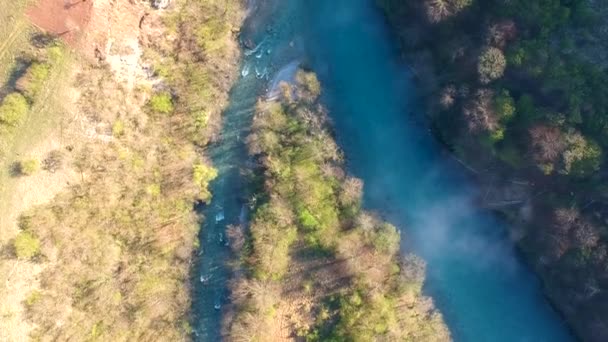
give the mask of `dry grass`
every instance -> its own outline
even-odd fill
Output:
[[[90,32],[84,32],[75,54],[63,48],[64,56],[54,64],[41,92],[37,94],[26,117],[13,134],[1,136],[3,157],[0,161],[0,235],[3,253],[0,259],[0,299],[0,341],[26,341],[30,335],[41,340],[185,340],[189,339],[188,314],[190,306],[188,276],[191,253],[195,245],[198,226],[192,207],[197,199],[207,200],[205,179],[193,180],[193,165],[201,162],[188,127],[195,127],[188,102],[178,103],[179,111],[164,116],[147,112],[146,100],[158,89],[170,89],[184,99],[197,100],[197,89],[191,89],[185,64],[208,75],[208,80],[223,80],[203,85],[216,99],[204,109],[217,118],[226,101],[231,79],[224,76],[234,74],[239,52],[231,34],[215,42],[220,49],[206,52],[208,58],[203,64],[191,58],[193,52],[183,48],[178,61],[174,53],[178,40],[187,38],[176,33],[167,34],[167,25],[154,10],[138,28],[140,15],[150,10],[146,2],[106,1],[94,1],[95,11],[102,17],[92,18]],[[7,36],[1,43],[0,60],[8,61],[0,72],[5,82],[14,71],[14,58],[25,55],[35,57],[42,53],[28,44],[32,30],[22,15],[27,3],[0,0],[7,12],[0,15],[0,37]],[[189,26],[215,18],[226,5],[204,0],[196,2],[176,1],[174,24],[187,18]],[[9,171],[12,164],[23,159],[43,160],[52,151],[63,151],[63,167],[54,173],[41,170],[28,177],[13,177]],[[17,232],[17,219],[24,211],[27,224],[20,226],[41,242],[40,254],[32,260],[16,260],[10,242]],[[152,58],[161,56],[174,71],[172,79],[146,78],[142,51],[151,51],[146,63],[158,63]],[[240,25],[239,1],[231,1],[230,25]],[[100,47],[101,56],[95,56],[95,47]],[[192,49],[202,49],[202,41]]]
[[[28,22],[23,13],[30,0],[0,0],[0,5],[2,9],[0,12],[0,84],[5,84],[15,64],[15,59],[21,55],[23,51],[29,49],[29,43],[30,35],[34,30]]]
[[[67,144],[64,135],[75,128],[66,124],[71,120],[70,98],[72,90],[68,87],[70,76],[70,69],[73,60],[68,51],[52,68],[50,76],[41,92],[35,100],[24,121],[12,132],[2,135],[0,139],[0,151],[2,155],[0,159],[0,225],[3,229],[0,233],[0,241],[6,241],[6,236],[15,230],[16,216],[30,204],[40,203],[49,199],[48,179],[55,175],[42,173],[36,176],[40,181],[39,183],[32,179],[26,181],[34,187],[29,188],[30,196],[41,192],[41,198],[35,197],[31,203],[23,200],[23,194],[16,191],[26,180],[26,179],[12,176],[11,165],[25,158],[34,157],[44,159],[44,154],[49,152],[53,147],[58,148]],[[61,177],[57,177],[60,182]]]
[[[76,177],[68,167],[53,173],[42,171],[28,177],[15,177],[11,175],[11,165],[25,158],[32,158],[42,161],[52,149],[61,149],[64,144],[60,130],[61,122],[67,120],[69,91],[66,81],[69,77],[69,69],[72,58],[67,52],[62,58],[55,60],[49,77],[41,93],[37,95],[31,108],[24,121],[12,132],[6,132],[0,136],[0,245],[3,251],[0,261],[0,295],[2,299],[0,307],[0,341],[25,341],[32,325],[25,319],[23,303],[29,293],[38,288],[38,277],[45,265],[10,258],[8,245],[17,232],[17,220],[20,213],[32,206],[45,203],[51,199]],[[0,16],[0,52],[0,98],[12,90],[8,79],[14,78],[18,58],[42,56],[45,52],[29,44],[36,31],[28,22],[23,13],[29,2],[0,0],[1,11]]]

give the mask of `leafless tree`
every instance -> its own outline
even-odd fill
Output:
[[[464,108],[463,113],[470,131],[474,133],[484,132],[482,131],[491,132],[498,128],[498,120],[493,105],[494,91],[487,89],[479,89],[471,100],[468,101]]]
[[[543,125],[538,125],[531,128],[529,132],[531,140],[533,156],[539,162],[547,163],[548,162],[555,162],[560,156],[566,147],[563,139],[562,138],[562,134],[559,128]]]

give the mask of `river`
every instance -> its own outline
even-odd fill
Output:
[[[365,181],[364,207],[378,212],[403,230],[403,252],[413,251],[427,262],[426,294],[432,297],[451,331],[455,341],[573,341],[565,325],[543,296],[538,279],[520,260],[503,224],[489,213],[476,209],[472,202],[477,190],[461,168],[450,161],[424,124],[413,118],[420,117],[421,106],[415,102],[416,88],[411,74],[399,58],[396,38],[392,36],[380,10],[369,0],[277,0],[258,2],[243,29],[242,38],[248,47],[243,62],[243,76],[231,92],[231,104],[225,114],[222,141],[211,148],[209,152],[221,175],[212,185],[214,201],[203,211],[207,219],[201,233],[202,252],[198,272],[204,277],[211,276],[204,284],[196,280],[194,304],[195,328],[201,341],[219,341],[221,313],[213,305],[226,303],[227,249],[220,240],[226,225],[243,219],[244,180],[241,174],[248,161],[243,141],[252,115],[256,97],[267,91],[277,74],[287,78],[295,63],[300,63],[318,73],[323,86],[323,101],[330,112],[338,142],[346,153],[348,171]],[[217,213],[224,214],[225,220],[215,220]]]

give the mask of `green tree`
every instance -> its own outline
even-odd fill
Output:
[[[150,99],[149,105],[153,112],[164,114],[169,114],[173,112],[174,108],[173,101],[171,95],[167,92],[162,92],[153,95]]]
[[[16,126],[18,122],[22,120],[27,113],[29,109],[29,104],[24,96],[16,92],[6,95],[0,106],[0,123],[10,126]]]
[[[567,147],[562,156],[564,165],[562,173],[578,177],[586,177],[598,171],[600,167],[602,152],[600,146],[596,143],[585,138],[584,136],[577,132],[567,133],[565,139]]]
[[[202,163],[198,163],[193,166],[193,181],[200,189],[200,200],[206,200],[210,199],[211,195],[208,189],[209,182],[210,182],[217,177],[218,173],[216,169],[212,167],[206,165]]]
[[[13,245],[16,256],[20,259],[30,259],[36,256],[40,253],[40,241],[34,236],[30,233],[26,231],[23,231],[18,234],[14,240]]]
[[[500,120],[505,123],[512,119],[516,111],[515,103],[508,90],[503,90],[494,98],[496,112]]]
[[[18,80],[16,85],[17,89],[23,93],[27,97],[32,101],[36,96],[43,88],[48,77],[50,72],[50,65],[45,63],[33,62],[28,68],[23,76]]]

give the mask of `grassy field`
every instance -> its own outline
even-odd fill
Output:
[[[29,293],[37,288],[37,277],[43,268],[42,264],[35,264],[9,257],[9,245],[18,232],[17,219],[20,212],[31,205],[40,204],[50,200],[55,193],[65,186],[66,173],[38,173],[30,177],[17,177],[13,174],[12,165],[24,158],[43,158],[48,149],[56,145],[60,124],[67,114],[62,104],[62,97],[67,91],[65,82],[73,56],[63,46],[55,46],[52,58],[48,59],[48,73],[44,72],[35,92],[31,92],[26,112],[13,127],[0,126],[0,245],[2,252],[0,256],[0,278],[6,281],[0,282],[0,341],[20,341],[25,339],[31,327],[25,318],[23,303]],[[30,0],[0,0],[0,81],[0,104],[10,93],[15,93],[17,80],[26,71],[30,62],[48,57],[48,47],[36,46],[32,43],[32,38],[39,33],[28,21],[24,12]]]
[[[23,14],[29,0],[0,0],[0,4],[2,11],[0,14],[0,84],[5,85],[15,63],[15,59],[20,56],[22,52],[28,48],[29,44],[30,35],[33,30],[31,26],[28,24],[27,19]]]

